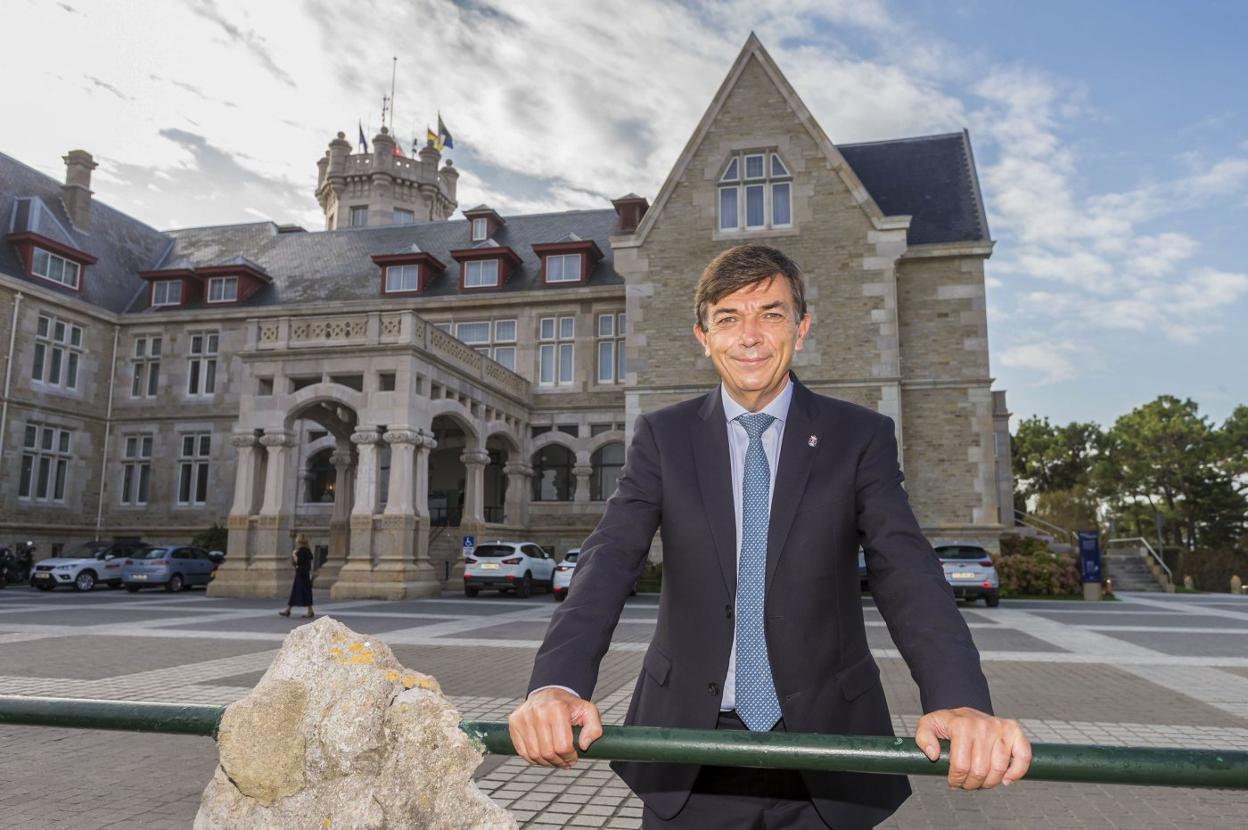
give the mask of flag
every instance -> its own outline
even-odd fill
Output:
[[[396,157],[405,157],[397,141],[392,149],[392,155]]]
[[[441,150],[444,148],[449,149],[453,149],[454,145],[452,136],[444,125],[439,112],[438,117],[438,149]]]
[[[429,143],[439,150],[441,150],[441,147],[439,143],[439,135],[427,126],[427,134],[426,136]]]
[[[361,122],[357,122],[358,126],[358,143],[364,153],[369,152],[368,144]]]

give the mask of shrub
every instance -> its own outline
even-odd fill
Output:
[[[642,574],[638,582],[638,593],[659,593],[661,589],[663,567],[661,562],[657,563],[647,560],[644,565]]]
[[[208,550],[219,550],[225,552],[228,541],[228,530],[215,522],[210,528],[192,534],[192,544]]]
[[[1053,555],[1042,542],[1033,538],[1005,536],[1001,540],[1002,555],[997,558],[995,563],[999,578],[1001,595],[1006,597],[1024,595],[1055,596],[1074,594],[1080,591],[1080,576],[1076,559],[1072,554]]]

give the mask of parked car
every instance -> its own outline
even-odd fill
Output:
[[[555,570],[555,561],[552,555],[534,543],[525,541],[495,541],[477,545],[465,558],[464,589],[466,597],[476,597],[482,588],[492,588],[504,592],[514,591],[518,597],[529,597],[535,585],[552,589]]]
[[[138,541],[114,542],[96,540],[78,544],[61,556],[43,560],[37,563],[30,583],[40,590],[49,591],[63,585],[71,586],[78,591],[91,591],[98,583],[105,583],[112,587],[119,587],[122,583],[122,570],[125,559],[147,549],[148,545]]]
[[[562,561],[556,565],[553,579],[552,592],[556,601],[562,601],[566,598],[578,557],[580,552],[580,548],[574,548],[567,551]]]
[[[936,545],[935,551],[940,559],[946,579],[953,589],[956,597],[973,601],[982,597],[988,607],[997,607],[999,603],[999,578],[990,555],[981,545],[967,543]]]
[[[199,585],[206,586],[213,576],[216,564],[208,552],[200,548],[189,546],[164,546],[149,549],[125,561],[122,576],[126,591],[134,593],[145,587],[163,587],[166,591],[179,592],[185,587]]]

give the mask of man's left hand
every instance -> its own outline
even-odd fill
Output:
[[[940,756],[939,739],[950,740],[948,781],[950,788],[969,790],[994,788],[997,784],[1008,785],[1025,776],[1031,760],[1031,748],[1017,721],[992,716],[975,709],[965,707],[930,712],[919,720],[915,736],[915,743],[931,761],[937,761]]]

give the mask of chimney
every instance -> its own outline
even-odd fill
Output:
[[[90,225],[92,192],[90,188],[91,171],[97,167],[90,153],[77,148],[63,157],[66,167],[66,181],[62,188],[62,199],[71,222],[77,229],[87,229]]]
[[[634,233],[649,207],[648,200],[633,193],[629,193],[625,196],[611,201],[619,217],[619,224],[618,228],[621,233],[628,234]]]

